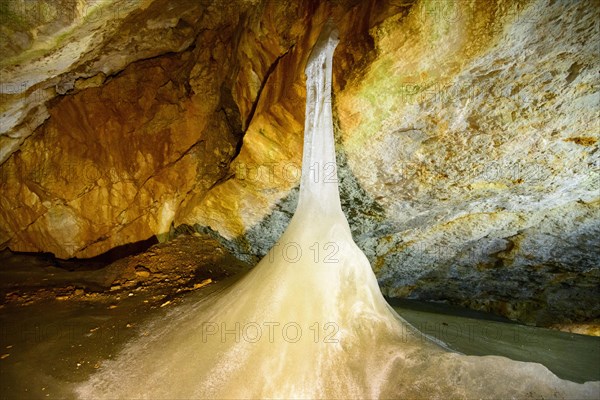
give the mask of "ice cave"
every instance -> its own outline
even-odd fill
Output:
[[[8,0],[0,2],[0,192],[0,399],[600,399],[600,212],[599,91],[600,2],[587,0]]]

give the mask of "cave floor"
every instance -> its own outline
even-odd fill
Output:
[[[108,265],[86,264],[78,268],[69,263],[59,265],[49,259],[4,253],[0,254],[0,291],[3,301],[0,307],[0,399],[72,398],[74,385],[85,380],[107,359],[113,358],[127,341],[138,335],[147,335],[146,322],[159,318],[180,303],[194,301],[238,278],[249,266],[236,259],[214,240],[204,236],[182,236],[164,244],[155,245],[143,253],[126,257]],[[522,325],[489,314],[474,312],[447,305],[392,299],[390,303],[404,319],[421,331],[446,343],[451,349],[470,355],[501,355],[517,360],[542,363],[560,377],[579,382],[600,379],[600,338]],[[205,252],[208,245],[214,250]]]
[[[8,251],[0,252],[0,308],[7,305],[30,305],[44,301],[48,301],[119,302],[122,298],[135,294],[143,293],[156,301],[170,298],[221,280],[250,268],[250,265],[241,261],[234,256],[216,240],[207,235],[197,234],[193,235],[182,235],[165,243],[157,244],[144,251],[117,259],[112,262],[100,259],[86,260],[58,260],[49,256],[15,253]]]
[[[469,355],[483,356],[488,355],[504,356],[519,361],[536,362],[544,365],[561,378],[577,382],[596,381],[600,380],[600,337],[584,335],[544,328],[523,325],[495,315],[442,304],[396,299],[387,299],[393,308],[407,321],[422,333],[440,340],[453,350]]]

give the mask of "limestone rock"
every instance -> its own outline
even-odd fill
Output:
[[[218,90],[213,98],[201,90],[211,86],[220,86],[223,81],[207,75],[191,88],[187,81],[196,59],[210,59],[210,50],[198,49],[160,58],[134,63],[99,87],[90,87],[56,101],[50,108],[50,119],[2,167],[3,176],[0,218],[3,229],[0,242],[9,241],[11,249],[18,251],[49,251],[62,258],[96,256],[117,246],[144,240],[154,235],[168,234],[177,209],[190,192],[205,190],[223,177],[223,168],[234,155],[239,138],[230,128],[226,116],[217,109],[221,103]],[[212,60],[215,66],[227,60]],[[206,67],[216,69],[207,61]]]
[[[600,232],[597,110],[600,99],[597,76],[598,8],[584,2],[557,2],[535,1],[525,7],[456,2],[454,8],[420,2],[405,19],[390,18],[373,30],[378,55],[362,75],[337,97],[341,131],[349,165],[361,185],[387,212],[388,234],[363,241],[384,289],[389,295],[448,301],[495,312],[533,323],[548,323],[553,317],[591,318],[600,313],[594,293],[599,286],[600,248],[590,240]]]

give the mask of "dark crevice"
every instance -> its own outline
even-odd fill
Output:
[[[146,239],[131,243],[128,243],[114,247],[105,252],[90,258],[83,258],[73,257],[66,260],[56,258],[60,261],[59,266],[69,261],[78,262],[82,260],[95,263],[106,265],[125,257],[143,252],[153,245],[159,242],[155,234]],[[78,250],[78,252],[82,251],[93,245],[109,239],[110,235],[104,235],[91,242],[82,248]]]
[[[568,76],[564,79],[566,79],[566,86],[567,86],[576,79],[579,75],[583,67],[582,65],[576,62],[570,66],[570,67],[568,71]]]
[[[245,135],[242,135],[236,144],[234,154],[231,160],[235,160],[240,153],[243,145],[243,136]]]
[[[235,129],[232,123],[230,121],[227,112],[224,107],[221,107],[219,111],[223,113],[225,120],[226,123],[231,131],[231,132],[235,132]]]
[[[90,261],[108,264],[127,256],[134,255],[145,251],[153,245],[158,243],[158,240],[156,236],[151,236],[152,237],[132,243],[121,245],[113,248],[101,254],[94,257],[85,259],[86,261]],[[79,259],[71,259],[74,261]]]
[[[210,192],[212,189],[221,184],[233,178],[235,176],[232,174],[226,174],[216,180],[206,191],[206,193]]]
[[[271,74],[274,72],[280,61],[284,57],[293,49],[295,45],[293,45],[288,48],[288,50],[276,58],[275,60],[268,69],[262,81],[259,89],[257,93],[255,101],[253,103],[247,118],[245,126],[243,131],[244,135],[250,125],[256,110],[261,97],[261,95]]]
[[[267,71],[262,81],[255,100],[252,105],[251,109],[246,120],[246,126],[242,128],[241,118],[241,114],[237,105],[232,96],[230,88],[221,87],[221,107],[220,111],[224,113],[226,122],[234,135],[238,138],[231,161],[235,160],[240,153],[243,146],[243,140],[246,133],[255,113],[263,91],[270,76],[274,72],[280,61],[285,56],[293,49],[295,45],[291,45],[288,50],[276,58]],[[213,184],[209,190],[222,183],[232,178],[234,174],[227,174]]]
[[[102,268],[115,261],[125,257],[138,254],[143,252],[158,242],[156,235],[149,238],[135,242],[122,245],[113,248],[99,255],[89,258],[79,258],[75,257],[67,259],[58,258],[52,252],[24,252],[16,251],[6,248],[0,251],[0,260],[4,257],[11,255],[17,255],[32,256],[43,261],[48,265],[72,271],[90,270],[94,270]]]

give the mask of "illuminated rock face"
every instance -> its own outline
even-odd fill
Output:
[[[241,132],[231,130],[227,114],[221,110],[231,106],[217,94],[223,81],[197,80],[197,72],[191,60],[206,59],[205,69],[216,69],[218,61],[210,62],[211,53],[188,51],[174,56],[138,62],[130,66],[116,78],[97,88],[91,88],[60,99],[50,111],[50,118],[2,168],[10,180],[4,206],[6,225],[17,232],[12,249],[23,251],[51,251],[60,257],[96,255],[116,246],[167,233],[179,206],[192,192],[205,190],[223,177],[225,171],[219,165],[227,165],[235,155]],[[16,207],[29,210],[17,220],[13,219]],[[11,203],[24,198],[31,199],[27,206]],[[47,151],[51,142],[59,151]]]
[[[366,253],[386,294],[446,300],[532,322],[544,323],[556,318],[583,319],[599,315],[595,289],[600,282],[597,257],[599,225],[597,126],[594,113],[598,103],[597,70],[598,8],[586,1],[480,2],[337,2],[330,7],[340,31],[333,85],[333,113],[336,131],[342,204],[357,242]],[[166,239],[172,226],[210,227],[225,238],[241,242],[240,251],[263,255],[283,232],[296,205],[300,172],[305,91],[303,68],[327,13],[325,4],[276,1],[234,3],[155,0],[137,8],[134,2],[115,3],[88,15],[88,6],[56,20],[73,28],[59,38],[55,25],[40,28],[41,35],[56,37],[55,49],[45,56],[24,40],[2,67],[2,123],[0,134],[0,181],[0,243],[17,251],[51,251],[60,257],[88,257],[155,235]],[[20,30],[13,22],[6,34]]]
[[[350,168],[363,188],[386,210],[387,232],[358,244],[366,249],[386,294],[452,301],[535,323],[546,323],[555,318],[598,317],[600,309],[592,294],[600,283],[599,245],[591,242],[600,232],[599,163],[596,105],[600,103],[596,50],[600,35],[596,21],[600,10],[585,2],[539,2],[505,13],[476,1],[472,7],[443,8],[436,2],[419,4],[402,20],[390,18],[373,32],[378,55],[361,79],[337,97],[341,131]]]

